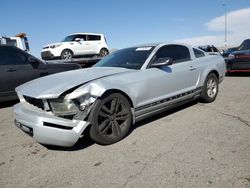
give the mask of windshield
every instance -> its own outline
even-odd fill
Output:
[[[244,42],[240,45],[239,50],[250,50],[250,39],[246,39],[248,40],[242,41]]]
[[[154,48],[155,47],[149,46],[145,46],[147,47],[136,47],[123,49],[112,53],[104,58],[95,65],[97,67],[119,67],[131,69],[140,69],[145,62],[148,57]]]
[[[69,42],[74,41],[75,37],[75,35],[71,35],[66,37],[61,41],[64,42]]]

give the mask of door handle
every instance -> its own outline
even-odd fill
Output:
[[[15,72],[17,70],[12,68],[11,68],[7,68],[3,70],[6,72]]]
[[[192,71],[196,70],[196,68],[192,66],[191,65],[189,70]]]

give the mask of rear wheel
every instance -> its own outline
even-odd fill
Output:
[[[127,134],[130,128],[132,121],[132,116],[130,103],[128,101],[124,96],[118,93],[114,93],[107,96],[102,99],[98,99],[95,104],[91,112],[89,118],[90,123],[91,121],[90,136],[91,138],[98,143],[103,145],[112,144],[119,141],[124,138]]]
[[[73,57],[73,52],[70,50],[63,50],[61,54],[61,59],[72,59]]]
[[[109,52],[106,48],[102,48],[100,51],[99,56],[102,57],[103,57],[109,54]]]
[[[210,73],[207,77],[204,84],[203,89],[202,87],[201,99],[205,102],[209,103],[214,101],[218,93],[218,80],[217,76],[213,73]]]

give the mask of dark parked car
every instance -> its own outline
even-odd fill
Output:
[[[228,57],[227,62],[227,71],[228,73],[237,72],[250,72],[250,39],[245,39],[240,46],[237,51],[232,52]]]
[[[0,45],[0,102],[12,100],[17,99],[17,96],[15,92],[15,88],[20,85],[28,81],[44,76],[51,74],[69,70],[77,69],[82,68],[78,64],[70,63],[45,63],[34,57],[28,53],[17,48],[13,46]]]
[[[229,54],[230,54],[235,51],[238,50],[239,47],[235,47],[233,48],[229,48],[222,53],[223,58],[226,60],[228,58]]]

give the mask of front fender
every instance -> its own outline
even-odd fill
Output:
[[[133,106],[135,105],[135,96],[136,94],[132,92],[130,88],[121,84],[110,83],[104,83],[103,81],[99,80],[100,81],[91,82],[80,87],[75,90],[71,93],[66,96],[66,99],[75,99],[85,95],[88,94],[93,97],[95,98],[99,98],[100,97],[107,91],[112,90],[116,90],[120,91],[124,93],[129,97],[131,101]]]
[[[65,98],[68,99],[85,98],[84,96],[88,96],[86,99],[88,100],[84,102],[89,104],[86,105],[90,106],[90,107],[86,113],[88,115],[91,110],[95,101],[99,98],[107,91],[114,90],[119,91],[126,94],[126,97],[129,97],[130,101],[132,104],[131,110],[132,112],[133,119],[133,123],[135,123],[135,112],[134,114],[135,98],[136,98],[129,88],[120,84],[108,83],[110,84],[105,84],[101,81],[96,81],[98,82],[92,82],[82,86],[78,88],[71,93],[66,96]]]

